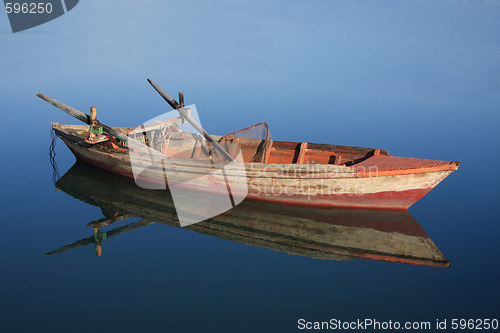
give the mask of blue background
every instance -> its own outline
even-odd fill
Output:
[[[2,220],[0,224],[0,330],[49,332],[128,331],[296,331],[297,319],[318,320],[374,317],[379,320],[434,320],[438,318],[500,318],[499,262],[500,228],[496,210],[499,198],[500,2],[492,1],[374,1],[370,2],[308,1],[140,1],[81,1],[72,11],[53,21],[25,32],[12,34],[5,12],[0,13],[0,75]],[[96,258],[89,247],[46,258],[44,253],[92,234],[86,223],[101,217],[100,210],[54,190],[48,154],[50,122],[73,123],[77,122],[34,96],[38,91],[86,112],[94,104],[101,122],[114,126],[134,126],[170,109],[145,80],[149,76],[170,93],[184,92],[187,104],[195,103],[205,128],[212,133],[225,134],[265,120],[269,124],[273,139],[385,148],[391,155],[460,161],[460,169],[409,210],[452,264],[449,270],[363,260],[336,263],[299,257],[231,242],[163,225],[152,225],[109,240],[104,257]],[[57,161],[63,174],[75,161],[68,149],[59,143]]]

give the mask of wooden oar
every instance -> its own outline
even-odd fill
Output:
[[[210,135],[203,129],[199,123],[190,116],[187,109],[182,107],[167,93],[160,87],[150,79],[148,77],[148,81],[153,87],[165,100],[172,108],[178,111],[180,115],[190,123],[198,132],[204,136],[207,141],[209,141],[229,162],[234,162],[234,160]]]
[[[35,94],[40,98],[58,108],[79,120],[89,125],[90,125],[91,120],[90,116],[82,112],[67,105],[40,93]],[[103,131],[121,140],[126,142],[129,140],[127,135],[108,126],[99,122],[97,119],[95,126],[99,126],[103,127]]]

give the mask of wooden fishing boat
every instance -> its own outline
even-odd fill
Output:
[[[245,201],[235,208],[208,220],[188,226],[186,229],[208,235],[249,245],[297,255],[326,260],[350,260],[355,258],[439,267],[450,267],[449,262],[413,217],[406,211],[367,210],[295,206],[249,201]],[[88,204],[100,207],[104,217],[87,224],[93,231],[93,235],[62,247],[46,254],[50,255],[94,244],[97,255],[102,255],[102,246],[106,239],[156,223],[180,227],[173,201],[168,191],[156,191],[142,189],[136,186],[134,181],[106,172],[78,161],[70,170],[57,181],[56,188]],[[127,224],[123,221],[133,217],[141,219]],[[122,221],[118,227],[112,228],[117,221]]]
[[[368,148],[292,142],[272,141],[263,155],[265,159],[258,161],[251,158],[259,153],[253,148],[260,145],[253,142],[244,143],[240,141],[246,168],[246,178],[248,182],[248,199],[303,205],[393,209],[406,209],[420,199],[458,167],[458,162],[450,162],[390,156],[386,151]],[[108,171],[130,178],[134,178],[128,150],[125,146],[108,141],[96,144],[87,144],[88,126],[82,125],[62,125],[54,122],[53,129],[78,159]],[[149,181],[153,183],[165,183],[162,169],[150,173]],[[181,163],[181,167],[192,170],[194,166]],[[198,171],[201,175],[207,172],[201,166]],[[127,128],[116,128],[125,132]]]
[[[202,128],[198,129],[216,150],[226,157],[229,143],[240,147],[244,170],[229,170],[222,176],[209,180],[224,184],[224,178],[229,174],[241,185],[241,195],[252,200],[298,205],[402,210],[408,208],[431,190],[457,168],[460,163],[444,161],[390,156],[385,150],[380,149],[300,142],[272,141],[266,123],[262,123],[224,136],[210,136]],[[166,168],[163,162],[149,167],[142,180],[152,184],[166,184],[165,174],[174,171],[179,179],[177,183],[183,184],[182,176],[206,175],[214,164],[199,163],[199,158],[207,152],[194,134],[179,131],[178,123],[190,118],[185,112],[183,103],[178,103],[158,87],[154,86],[173,108],[180,112],[181,117],[136,128],[112,128],[97,122],[94,108],[90,116],[43,95],[38,96],[90,125],[69,125],[53,124],[53,129],[78,159],[103,169],[125,177],[137,179],[130,159],[133,151],[135,161],[150,162],[151,158],[148,154],[132,148],[128,141],[132,138],[143,137],[143,143],[154,145],[154,138],[158,138],[165,127],[170,128],[168,148],[164,144],[157,150],[169,154],[171,163]],[[214,187],[203,183],[190,189],[210,192]],[[255,132],[257,127],[264,135],[259,138],[248,137],[248,133]],[[232,189],[236,194],[239,190],[237,186]],[[169,186],[177,182],[168,180]]]

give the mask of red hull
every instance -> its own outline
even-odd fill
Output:
[[[404,191],[396,191],[360,194],[344,194],[324,195],[318,194],[312,197],[295,194],[294,195],[280,194],[274,194],[271,196],[260,195],[255,193],[249,192],[247,198],[254,201],[263,201],[291,205],[313,206],[320,207],[327,207],[331,206],[349,208],[365,208],[374,209],[403,210],[407,209],[430,191],[432,187],[428,188]],[[134,180],[133,174],[106,164],[100,163],[77,152],[70,148],[76,158],[102,169]]]

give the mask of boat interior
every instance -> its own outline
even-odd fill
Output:
[[[363,161],[372,156],[379,155],[390,155],[384,150],[359,147],[301,142],[276,141],[272,140],[267,123],[260,123],[239,131],[222,136],[212,135],[215,140],[230,153],[235,144],[240,148],[245,163],[288,164],[326,164],[345,165],[349,166]],[[169,156],[175,156],[180,158],[195,159],[214,153],[207,141],[203,139],[201,135],[181,131],[178,125],[159,126],[155,123],[131,129],[114,127],[114,128],[163,153],[168,152]],[[75,138],[84,144],[89,144],[87,140],[90,134],[88,125],[62,125],[54,122],[53,128]],[[127,151],[127,143],[112,137],[108,135],[106,140],[95,144],[101,149],[112,149],[116,151]]]

